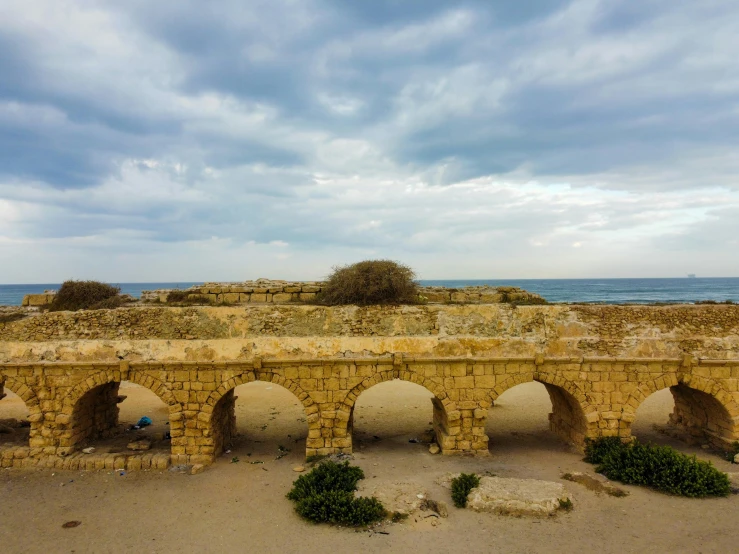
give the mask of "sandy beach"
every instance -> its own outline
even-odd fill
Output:
[[[309,524],[298,517],[285,496],[297,474],[292,468],[303,464],[307,428],[302,406],[290,392],[272,383],[253,383],[237,388],[237,420],[239,436],[232,449],[201,475],[192,476],[170,471],[112,472],[68,472],[56,470],[1,470],[0,479],[0,551],[10,553],[219,552],[406,552],[410,550],[433,552],[729,552],[737,548],[739,497],[700,500],[672,497],[636,487],[624,487],[630,496],[614,498],[560,479],[564,472],[593,472],[580,454],[548,432],[549,397],[541,383],[519,385],[501,396],[487,419],[491,456],[482,458],[429,455],[427,441],[432,412],[429,392],[417,385],[395,381],[374,386],[360,396],[355,412],[355,463],[365,469],[364,489],[396,481],[415,483],[433,498],[450,504],[449,518],[440,519],[423,512],[401,524],[388,523],[370,531]],[[435,482],[444,474],[463,471],[565,482],[574,503],[574,511],[549,518],[518,518],[477,513],[452,507],[449,491]],[[146,414],[154,424],[141,431],[124,431],[120,437],[95,444],[96,449],[121,449],[134,435],[155,438],[154,449],[166,450],[167,409],[151,391],[123,382],[120,392],[128,397],[120,406],[120,422],[128,428]],[[639,410],[633,432],[641,439],[670,445],[711,462],[724,471],[733,472],[738,468],[714,453],[674,440],[654,428],[665,423],[673,403],[666,389],[650,397]],[[17,396],[10,394],[0,402],[0,419],[25,417],[25,406]],[[61,526],[72,519],[83,523],[69,530]],[[0,435],[3,442],[13,435]]]

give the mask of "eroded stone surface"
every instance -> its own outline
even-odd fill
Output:
[[[560,507],[560,500],[564,501],[569,498],[569,494],[563,485],[559,483],[530,479],[523,479],[492,477],[483,477],[480,481],[480,485],[471,491],[468,497],[468,507],[474,511],[519,516],[546,516],[554,514]]]
[[[373,496],[380,500],[387,511],[391,513],[397,513],[405,515],[410,515],[420,510],[422,506],[426,506],[429,492],[416,483],[408,482],[372,483],[370,484],[365,480],[360,482],[358,491],[358,495],[363,496]]]
[[[39,314],[0,323],[0,398],[7,389],[21,396],[29,411],[28,445],[0,447],[0,467],[44,466],[78,469],[88,462],[74,455],[90,441],[110,435],[118,428],[118,383],[127,380],[150,389],[169,406],[172,463],[212,463],[234,434],[234,389],[239,385],[260,379],[288,388],[303,403],[308,429],[306,455],[324,455],[352,452],[353,408],[361,392],[381,382],[400,379],[421,385],[432,393],[434,438],[443,454],[489,453],[485,428],[488,411],[500,394],[524,382],[542,382],[551,397],[550,430],[571,444],[581,447],[586,437],[615,436],[629,439],[637,407],[652,393],[668,387],[676,401],[670,424],[704,444],[728,450],[739,437],[739,306],[526,306],[480,305],[376,306],[369,307],[273,306],[174,308],[136,308]]]

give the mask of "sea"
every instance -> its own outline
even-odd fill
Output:
[[[553,279],[459,280],[421,280],[419,284],[427,286],[441,286],[457,288],[482,285],[519,287],[539,294],[550,302],[564,303],[640,304],[663,303],[692,303],[702,301],[730,301],[739,303],[739,277],[727,278],[632,278],[610,279]],[[46,290],[58,290],[60,283],[46,284],[14,284],[0,285],[0,305],[21,305],[23,295],[42,293]],[[143,290],[187,288],[203,282],[161,282],[157,283],[111,283],[120,287],[122,292],[139,298]]]

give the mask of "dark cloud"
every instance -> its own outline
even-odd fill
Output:
[[[462,1],[454,4],[435,0],[345,2],[337,0],[101,2],[72,2],[64,10],[50,0],[28,6],[19,0],[8,0],[0,9],[0,159],[0,239],[39,240],[104,237],[171,244],[211,240],[264,244],[280,241],[316,252],[328,245],[365,251],[383,248],[413,252],[464,251],[507,237],[505,252],[538,252],[539,244],[580,249],[599,242],[601,251],[618,252],[626,239],[678,248],[681,239],[691,248],[719,230],[732,230],[739,166],[733,153],[739,128],[739,68],[735,61],[739,15],[735,2],[679,3],[661,0]],[[655,201],[659,209],[648,211],[639,202]],[[711,192],[707,201],[694,196],[704,190]]]

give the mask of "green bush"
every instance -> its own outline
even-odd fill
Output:
[[[340,464],[328,461],[317,466],[309,473],[298,478],[286,497],[296,502],[296,511],[304,518],[317,523],[324,522],[355,526],[366,525],[384,519],[388,515],[380,501],[375,498],[359,497],[354,496],[358,481],[365,477],[361,467],[351,466],[346,462]]]
[[[308,496],[299,501],[296,506],[296,510],[300,516],[310,521],[317,523],[323,522],[353,526],[367,525],[385,519],[386,511],[381,502],[375,498],[355,497],[353,493],[337,490],[333,490]]]
[[[293,483],[293,487],[286,497],[297,502],[310,496],[330,491],[352,492],[356,490],[358,481],[364,478],[364,474],[361,468],[349,465],[348,460],[341,464],[328,461],[317,466],[310,472],[301,476]]]
[[[619,452],[626,446],[619,437],[602,437],[595,439],[585,438],[585,461],[589,463],[597,465],[602,463],[605,458],[610,454],[615,452]]]
[[[480,479],[477,475],[461,473],[458,477],[454,478],[451,483],[452,494],[452,498],[455,506],[459,508],[464,508],[467,504],[467,498],[471,490],[480,485]]]
[[[328,276],[318,297],[318,302],[328,305],[345,305],[349,304],[364,305],[403,304],[415,304],[419,302],[419,291],[414,272],[408,267],[393,261],[385,260],[369,260],[345,266],[334,268],[332,274]]]
[[[725,453],[725,456],[727,460],[733,463],[736,456],[739,455],[739,441],[734,441],[731,446],[730,450]]]
[[[120,288],[96,281],[82,281],[68,280],[63,283],[54,298],[49,308],[50,311],[62,311],[64,310],[75,311],[82,309],[99,309],[110,307],[115,303],[115,307],[121,305],[114,300],[120,293]]]
[[[625,445],[612,437],[590,441],[586,447],[586,460],[597,464],[596,471],[611,479],[628,484],[643,485],[666,493],[690,497],[727,496],[730,492],[730,482],[727,475],[713,467],[711,463],[699,460],[694,456],[687,456],[667,446],[656,446],[635,441]]]

